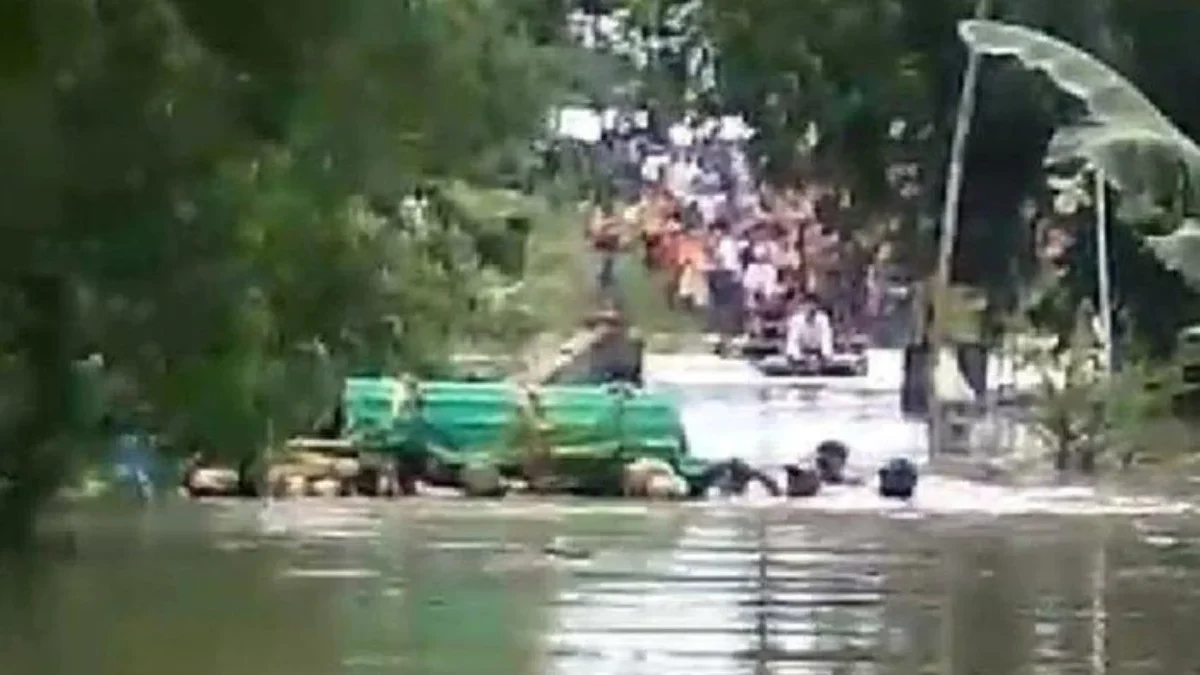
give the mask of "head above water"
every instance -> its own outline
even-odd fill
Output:
[[[826,456],[839,458],[843,462],[847,461],[850,450],[847,445],[840,441],[832,439],[827,439],[818,444],[815,451],[817,456]]]
[[[825,440],[818,445],[815,452],[816,456],[815,461],[817,472],[823,482],[832,483],[840,483],[845,481],[845,467],[848,461],[849,449],[847,445],[837,440]]]
[[[888,461],[878,472],[878,490],[880,495],[884,498],[910,500],[915,492],[919,476],[917,468],[914,463],[905,458],[895,458]]]
[[[784,466],[787,483],[785,493],[789,497],[808,497],[816,495],[820,489],[821,481],[817,472],[795,465],[788,465]]]

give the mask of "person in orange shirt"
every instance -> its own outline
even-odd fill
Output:
[[[666,285],[665,289],[667,302],[670,307],[675,307],[681,270],[680,261],[680,248],[684,235],[680,221],[677,213],[673,213],[666,221],[658,249],[657,265],[664,272],[666,279]]]
[[[679,274],[676,292],[678,298],[688,309],[697,310],[707,305],[707,285],[705,274],[708,264],[705,241],[694,233],[680,233],[677,256],[678,260]]]
[[[646,266],[651,269],[661,268],[663,260],[661,248],[667,232],[671,210],[670,197],[662,190],[658,188],[652,188],[643,195],[640,215],[640,234],[643,242]]]

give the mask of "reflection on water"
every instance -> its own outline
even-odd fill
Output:
[[[851,470],[871,471],[892,457],[902,456],[922,462],[926,431],[923,425],[902,417],[898,401],[900,355],[894,350],[874,350],[871,355],[872,370],[868,377],[786,378],[765,378],[746,362],[701,355],[660,355],[647,358],[648,385],[674,395],[680,402],[691,448],[697,455],[708,458],[740,456],[758,465],[782,465],[808,454],[824,439],[839,439],[852,446]]]
[[[386,504],[359,502],[278,503],[266,510],[246,503],[164,505],[142,514],[75,514],[54,522],[81,533],[73,546],[49,546],[25,566],[7,560],[0,572],[0,644],[7,673],[83,675],[411,673],[415,674],[670,673],[1187,673],[1200,661],[1200,523],[1185,516],[980,516],[927,514],[921,519],[721,504],[645,508],[620,505],[497,503],[416,500]]]
[[[0,673],[22,675],[309,675],[388,673],[422,675],[837,673],[992,675],[1015,673],[1191,673],[1200,663],[1200,523],[1189,504],[1102,493],[1088,488],[1008,489],[925,475],[913,503],[882,502],[867,488],[830,489],[810,500],[643,506],[618,502],[451,501],[420,498],[393,502],[337,501],[160,504],[144,511],[80,511],[51,518],[45,548],[27,560],[0,559]],[[850,441],[860,470],[894,454],[920,455],[921,439],[901,417],[886,369],[862,380],[769,386],[738,362],[696,363],[650,363],[650,380],[680,394],[693,447],[709,456],[743,455],[767,463],[791,460],[828,436]]]

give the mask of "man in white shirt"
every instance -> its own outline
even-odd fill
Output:
[[[830,317],[810,296],[799,304],[796,310],[789,319],[785,347],[785,354],[789,360],[796,362],[815,356],[824,362],[833,356],[833,332]]]

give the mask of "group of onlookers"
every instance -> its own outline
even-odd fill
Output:
[[[728,337],[756,331],[762,321],[797,325],[796,316],[810,316],[815,333],[808,342],[816,349],[828,353],[833,330],[857,331],[859,320],[876,305],[879,288],[871,274],[853,274],[855,261],[846,259],[847,243],[820,221],[817,204],[824,196],[820,189],[774,189],[737,186],[737,177],[720,179],[721,171],[709,170],[690,153],[679,152],[657,167],[657,180],[646,180],[639,199],[623,209],[608,207],[599,210],[592,224],[592,239],[602,258],[598,281],[602,288],[611,287],[617,252],[638,246],[646,264],[661,279],[668,306],[705,315],[708,332]],[[690,182],[680,179],[678,174],[691,174]],[[721,179],[726,184],[709,189]]]
[[[616,260],[620,254],[638,247],[646,265],[661,279],[668,304],[675,309],[703,314],[709,332],[729,337],[755,332],[765,320],[784,324],[803,307],[805,314],[820,315],[836,332],[866,333],[868,320],[882,313],[887,280],[882,277],[878,242],[851,240],[829,222],[838,216],[845,198],[835,187],[816,184],[775,187],[758,180],[744,143],[722,132],[720,121],[690,118],[676,124],[660,140],[626,129],[605,137],[612,161],[609,171],[621,186],[599,207],[591,225],[592,239],[600,256],[598,280],[601,289],[614,290]]]

